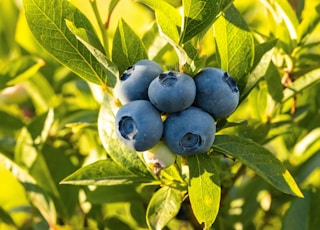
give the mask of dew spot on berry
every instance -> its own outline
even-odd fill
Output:
[[[127,139],[128,140],[134,139],[138,131],[136,127],[135,121],[130,117],[124,116],[119,122],[119,130],[123,138]]]

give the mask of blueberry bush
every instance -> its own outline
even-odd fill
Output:
[[[240,229],[260,229],[305,230],[318,229],[320,222],[318,211],[320,204],[320,27],[320,0],[106,0],[1,0],[0,14],[0,229]]]

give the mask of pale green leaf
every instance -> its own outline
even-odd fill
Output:
[[[148,6],[154,10],[155,12],[156,17],[158,26],[162,36],[169,41],[172,45],[176,45],[179,43],[180,31],[182,20],[182,18],[178,10],[167,2],[163,0],[138,0],[138,2],[140,2]]]
[[[10,170],[13,175],[21,182],[27,192],[31,202],[39,211],[48,223],[55,223],[56,219],[56,211],[52,200],[40,187],[35,179],[25,170],[23,168],[1,153],[0,154],[0,162],[2,162],[8,170]]]
[[[215,37],[220,65],[220,68],[226,71],[233,77],[237,80],[238,86],[241,94],[246,85],[248,76],[252,66],[254,57],[254,46],[253,37],[245,21],[241,15],[235,7],[231,6],[218,18],[214,24]]]
[[[51,1],[39,0],[25,0],[23,3],[28,24],[33,34],[40,44],[58,61],[67,67],[85,80],[98,84],[103,85],[107,84],[106,74],[100,64],[86,48],[76,38],[67,28],[65,20],[68,20],[74,22],[76,26],[84,28],[94,34],[94,31],[92,26],[86,17],[76,8],[67,1],[65,0],[55,0]]]
[[[189,198],[193,212],[196,218],[200,224],[204,223],[205,229],[209,229],[209,228],[214,222],[216,218],[219,211],[221,194],[220,181],[218,173],[213,161],[209,155],[205,154],[195,154],[197,155],[188,156],[187,161],[188,161],[190,178],[188,189]]]
[[[239,136],[217,135],[213,147],[214,150],[221,153],[229,155],[237,159],[251,169],[261,177],[273,186],[283,192],[289,194],[294,195],[300,197],[304,197],[294,179],[290,173],[276,157],[270,152],[266,149],[260,145],[248,139]]]
[[[133,29],[122,19],[120,19],[113,40],[112,56],[112,60],[118,67],[120,74],[130,66],[139,61],[143,59],[148,59],[146,51],[144,46],[141,40],[135,33]]]
[[[299,33],[298,42],[303,42],[303,40],[307,38],[316,28],[319,24],[320,20],[320,5],[316,5],[312,4],[312,7],[308,8],[305,13],[307,16],[303,18],[302,22],[299,24],[299,28],[298,29]]]
[[[147,223],[150,229],[156,230],[163,229],[167,225],[169,221],[175,217],[179,210],[181,205],[182,199],[183,198],[180,190],[167,186],[165,186],[156,191],[156,192],[152,197],[149,203],[147,210]]]

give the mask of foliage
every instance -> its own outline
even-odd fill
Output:
[[[319,41],[320,1],[302,0],[294,1],[278,0],[274,1],[190,0],[175,1],[155,0],[87,0],[24,0],[22,5],[13,0],[3,0],[0,12],[0,115],[1,119],[0,132],[0,228],[17,229],[176,229],[180,228],[193,229],[316,229],[320,223],[317,212],[320,202],[319,166],[320,162],[319,100],[320,70],[319,60],[320,56]],[[141,154],[127,149],[114,137],[114,114],[119,106],[113,97],[113,88],[122,71],[142,58],[149,58],[161,64],[163,68],[183,71],[193,76],[203,68],[209,66],[221,68],[229,72],[239,84],[241,104],[230,117],[218,120],[216,140],[208,153],[194,156],[178,157],[174,165],[161,169],[157,175],[146,165]]]

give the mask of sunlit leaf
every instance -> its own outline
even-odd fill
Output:
[[[299,25],[299,34],[298,41],[301,42],[315,30],[318,25],[320,21],[320,5],[316,5],[312,4],[312,7],[308,8],[305,13],[307,16],[304,17],[302,21]]]
[[[66,19],[66,23],[71,32],[75,35],[80,42],[86,47],[101,65],[103,69],[106,74],[107,80],[107,85],[111,87],[114,87],[116,83],[116,79],[119,73],[118,70],[117,66],[109,60],[103,52],[104,52],[103,48],[101,44],[98,39],[89,32],[82,28],[76,28],[75,24],[72,22]]]
[[[184,14],[184,20],[181,38],[180,39],[180,43],[185,43],[193,37],[204,32],[209,26],[213,24],[222,9],[222,0],[183,0]],[[227,5],[225,0],[223,5]],[[231,1],[227,1],[228,3],[233,2]]]
[[[100,64],[78,39],[69,31],[64,20],[69,20],[75,23],[76,26],[84,28],[94,34],[94,30],[87,18],[76,8],[67,1],[63,0],[43,1],[45,0],[25,0],[23,3],[28,24],[33,34],[42,46],[61,63],[70,69],[84,79],[97,84],[104,85],[107,83],[106,74]]]
[[[174,188],[167,186],[165,186],[156,191],[156,192],[152,197],[149,203],[147,210],[147,221],[149,228],[154,230],[163,229],[167,225],[169,221],[175,217],[179,210],[181,205],[182,200],[182,196],[181,191]]]
[[[35,179],[26,171],[10,159],[0,153],[0,161],[4,164],[6,168],[10,170],[13,175],[21,182],[25,189],[31,202],[39,211],[44,218],[48,223],[48,224],[53,226],[55,222],[56,215],[56,211],[52,200],[40,187],[37,183]]]
[[[204,223],[205,229],[209,229],[209,228],[214,222],[216,218],[219,211],[221,194],[220,181],[218,172],[215,166],[213,161],[209,155],[205,154],[196,154],[198,155],[188,156],[187,160],[189,166],[190,180],[188,188],[188,192],[191,205],[193,211],[196,218],[200,224]]]
[[[238,87],[241,93],[245,87],[248,77],[254,58],[254,46],[253,37],[245,21],[242,16],[234,6],[230,6],[214,23],[215,39],[219,56],[220,68],[228,72],[233,77],[237,80]]]
[[[179,42],[180,31],[182,20],[182,18],[177,9],[175,8],[167,2],[163,0],[138,0],[138,2],[140,2],[148,6],[154,10],[156,15],[157,23],[159,30],[163,37],[169,41],[172,45],[177,45]]]
[[[120,19],[113,39],[112,56],[112,60],[118,67],[120,74],[129,67],[138,61],[148,58],[145,48],[141,40],[135,33],[133,29],[122,19]]]
[[[261,177],[276,188],[285,193],[293,195],[300,197],[304,197],[291,174],[275,156],[265,148],[249,139],[237,136],[217,135],[213,147],[215,151],[232,156],[250,168]]]

